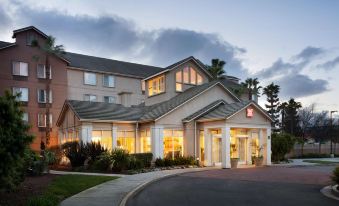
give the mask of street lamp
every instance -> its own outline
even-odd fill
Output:
[[[331,140],[330,147],[331,152],[330,153],[331,157],[334,157],[333,150],[333,136],[330,132],[331,136]],[[333,122],[332,118],[332,114],[339,111],[336,110],[334,111],[330,111],[330,130],[332,133],[332,120]]]

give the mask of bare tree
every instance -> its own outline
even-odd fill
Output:
[[[298,111],[299,121],[299,125],[301,132],[301,136],[302,137],[298,138],[298,141],[301,145],[301,155],[303,155],[304,147],[304,145],[307,139],[307,136],[309,128],[312,126],[312,122],[315,117],[314,108],[315,108],[315,104],[311,104],[310,106],[306,107],[303,108]]]

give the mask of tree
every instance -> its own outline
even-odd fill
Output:
[[[280,90],[280,86],[279,85],[275,85],[272,81],[272,83],[263,88],[263,95],[267,95],[267,99],[266,99],[269,104],[265,104],[266,109],[267,107],[268,113],[274,121],[272,124],[273,127],[276,127],[277,124],[279,120],[278,121],[279,115],[279,111],[278,107],[279,103],[279,99],[278,94]]]
[[[315,105],[313,104],[310,105],[310,106],[303,108],[298,111],[299,121],[299,126],[301,135],[299,139],[298,138],[300,145],[301,143],[301,156],[303,156],[304,145],[306,141],[307,136],[306,136],[310,127],[311,125],[312,127],[312,121],[313,121],[315,116],[314,109]]]
[[[295,139],[292,135],[285,133],[273,133],[271,139],[272,160],[272,161],[277,162],[285,160],[285,155],[291,151],[294,145]]]
[[[0,188],[9,190],[15,188],[24,178],[24,159],[25,151],[30,144],[33,140],[33,136],[28,134],[29,129],[29,125],[22,120],[23,116],[23,112],[21,109],[21,103],[16,100],[21,94],[18,94],[14,96],[7,91],[6,90],[4,96],[0,96],[0,160]]]
[[[259,82],[257,78],[248,78],[245,80],[246,81],[241,83],[243,90],[244,91],[242,92],[247,91],[249,96],[248,97],[249,100],[253,100],[253,95],[257,95],[255,96],[259,97],[261,86],[259,86]]]
[[[207,65],[207,68],[210,73],[212,76],[214,80],[220,79],[221,78],[224,73],[225,75],[224,65],[225,67],[226,62],[218,59],[212,59],[211,61],[211,65]]]
[[[63,45],[55,45],[55,38],[51,36],[48,36],[44,43],[44,45],[40,45],[38,41],[33,39],[32,46],[39,48],[39,50],[43,52],[44,54],[46,77],[46,108],[45,114],[46,116],[46,124],[45,137],[45,141],[41,143],[41,149],[44,150],[45,145],[49,146],[51,126],[50,123],[50,88],[51,80],[50,76],[51,72],[50,58],[53,56],[60,56],[64,54],[65,54],[64,47]],[[42,57],[36,56],[32,57],[36,60],[38,60]]]
[[[302,106],[301,103],[294,100],[294,98],[292,98],[287,102],[285,102],[280,105],[279,108],[281,110],[282,114],[282,128],[284,132],[291,134],[295,136],[299,136],[300,134],[300,129],[298,124],[299,122],[298,110],[303,107]]]
[[[319,146],[318,151],[320,155],[321,151],[321,144],[325,142],[328,138],[330,127],[330,121],[327,117],[328,113],[327,111],[323,111],[319,113],[315,113],[313,119],[312,124],[310,128],[311,137],[317,142],[319,143]]]

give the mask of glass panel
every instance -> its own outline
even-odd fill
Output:
[[[46,126],[45,122],[46,124],[45,115],[46,114],[38,114],[38,127],[44,127]]]
[[[182,83],[182,71],[181,70],[177,72],[176,73],[176,82]]]
[[[203,83],[203,80],[201,75],[197,74],[197,84],[199,85]]]
[[[244,138],[239,138],[238,143],[239,157],[239,161],[241,162],[245,162],[246,160],[246,139]]]
[[[221,138],[217,137],[213,137],[212,140],[213,138],[212,147],[212,162],[217,163],[221,162]]]
[[[183,70],[183,82],[185,83],[189,83],[189,67],[185,67]]]
[[[41,103],[45,103],[46,101],[46,95],[45,97],[46,91],[44,90],[40,90],[42,89],[38,90],[38,102]]]
[[[20,63],[18,62],[13,62],[13,75],[20,75]]]
[[[91,141],[94,142],[100,142],[101,140],[101,135],[102,137],[101,130],[93,130],[92,132],[92,136]]]
[[[259,142],[258,133],[252,133],[251,144],[251,154],[252,152],[251,156],[257,156],[259,155],[258,151],[259,147]]]
[[[21,95],[18,99],[17,97],[17,101],[22,101],[27,102],[28,100],[28,88],[13,88],[13,95],[15,95],[19,93],[21,93]]]
[[[40,78],[46,78],[45,65],[41,64],[38,64],[37,67],[37,77]]]
[[[134,153],[135,151],[135,139],[134,132],[132,131],[120,131],[119,133],[118,131],[117,145],[119,148],[127,150],[130,153]]]
[[[176,83],[176,91],[177,91],[181,92],[182,90],[182,83]]]
[[[161,93],[165,91],[165,78],[164,76],[160,76],[148,81],[149,88],[148,95],[150,96]]]
[[[191,66],[190,71],[190,83],[192,84],[196,84],[196,72]]]
[[[86,71],[84,74],[84,83],[90,85],[96,85],[96,74],[92,73],[87,73]]]
[[[146,85],[145,86],[145,81],[143,79],[141,82],[141,87],[142,91],[145,91]]]
[[[141,152],[151,152],[151,140],[150,133],[145,130],[143,130],[142,132],[141,130],[140,137],[141,137],[140,140],[140,144]]]
[[[109,103],[115,103],[116,101],[115,102],[115,97],[111,96],[104,96],[104,102]]]
[[[101,144],[103,147],[109,150],[112,150],[112,131],[102,131]]]
[[[183,155],[183,131],[181,130],[164,130],[164,136],[163,140],[164,148],[164,157],[171,158],[175,158]]]
[[[204,131],[200,131],[199,134],[199,139],[200,143],[199,141],[200,147],[200,161],[204,161],[204,157],[205,155],[204,150],[205,146],[204,141]]]
[[[103,78],[103,85],[107,87],[114,87],[114,76],[110,75],[104,75]]]
[[[28,122],[28,113],[26,112],[24,112],[22,118],[23,121]]]

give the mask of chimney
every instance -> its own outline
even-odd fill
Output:
[[[131,98],[132,92],[121,92],[117,94],[120,96],[120,101],[123,106],[127,107],[131,107]]]

